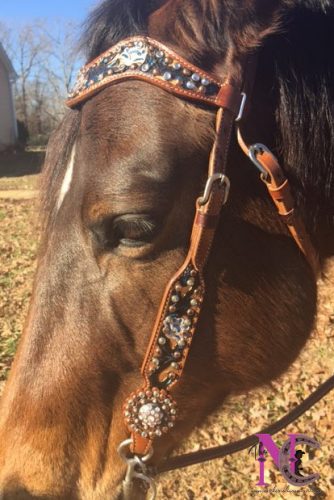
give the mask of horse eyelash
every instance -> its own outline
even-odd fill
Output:
[[[122,232],[127,233],[128,237],[133,233],[134,236],[139,235],[143,236],[147,235],[151,235],[156,230],[157,226],[155,222],[151,219],[137,218],[124,218],[126,219],[121,219],[114,221],[113,229],[117,234],[117,232],[122,233]]]

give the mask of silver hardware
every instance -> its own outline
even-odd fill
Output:
[[[272,154],[268,147],[260,143],[257,143],[250,146],[248,154],[249,157],[252,162],[261,173],[265,180],[266,179],[268,178],[268,173],[258,159],[257,156],[262,154],[265,152]]]
[[[223,205],[227,202],[229,194],[230,186],[230,182],[227,176],[221,173],[216,173],[209,177],[206,184],[203,196],[198,199],[198,204],[201,206],[205,205],[209,200],[214,184],[219,181],[219,187],[224,187],[225,193],[224,191],[224,196]]]
[[[187,89],[191,90],[195,90],[197,88],[195,83],[192,81],[190,80],[186,82],[186,85]]]
[[[245,92],[242,92],[241,94],[242,98],[238,115],[236,119],[235,118],[235,122],[240,122],[243,116],[247,99],[247,96]]]
[[[147,469],[146,462],[152,457],[154,452],[153,447],[150,448],[147,454],[142,457],[135,455],[128,457],[126,451],[133,443],[131,438],[123,441],[119,446],[117,450],[121,458],[127,465],[126,475],[122,485],[124,498],[125,500],[133,498],[133,483],[134,479],[139,479],[146,483],[151,491],[150,500],[156,500],[157,490],[154,479],[147,474]]]
[[[122,52],[113,59],[109,64],[110,66],[114,66],[115,64],[119,65],[123,65],[129,68],[133,64],[141,65],[145,63],[148,55],[148,47],[143,47],[135,46],[133,47],[125,47]]]
[[[172,75],[171,72],[167,71],[163,73],[163,79],[166,81],[168,81],[172,79]]]

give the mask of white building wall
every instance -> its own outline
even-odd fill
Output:
[[[12,84],[6,67],[0,57],[0,149],[3,149],[8,146],[15,144],[17,137],[17,127],[14,106],[12,88]]]

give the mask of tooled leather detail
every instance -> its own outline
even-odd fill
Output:
[[[67,105],[72,108],[85,101],[106,87],[119,82],[132,79],[145,81],[181,97],[216,106],[228,107],[236,115],[240,109],[241,95],[235,92],[235,88],[226,80],[219,81],[213,76],[190,63],[161,43],[148,37],[135,36],[122,41],[82,68],[79,73],[76,84],[67,101]]]

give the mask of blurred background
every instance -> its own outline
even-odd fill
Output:
[[[0,104],[1,121],[0,130],[0,149],[4,150],[11,146],[45,146],[51,132],[61,120],[65,109],[63,102],[72,83],[81,61],[76,49],[81,24],[94,2],[90,0],[78,0],[50,2],[39,0],[13,0],[0,3]]]

